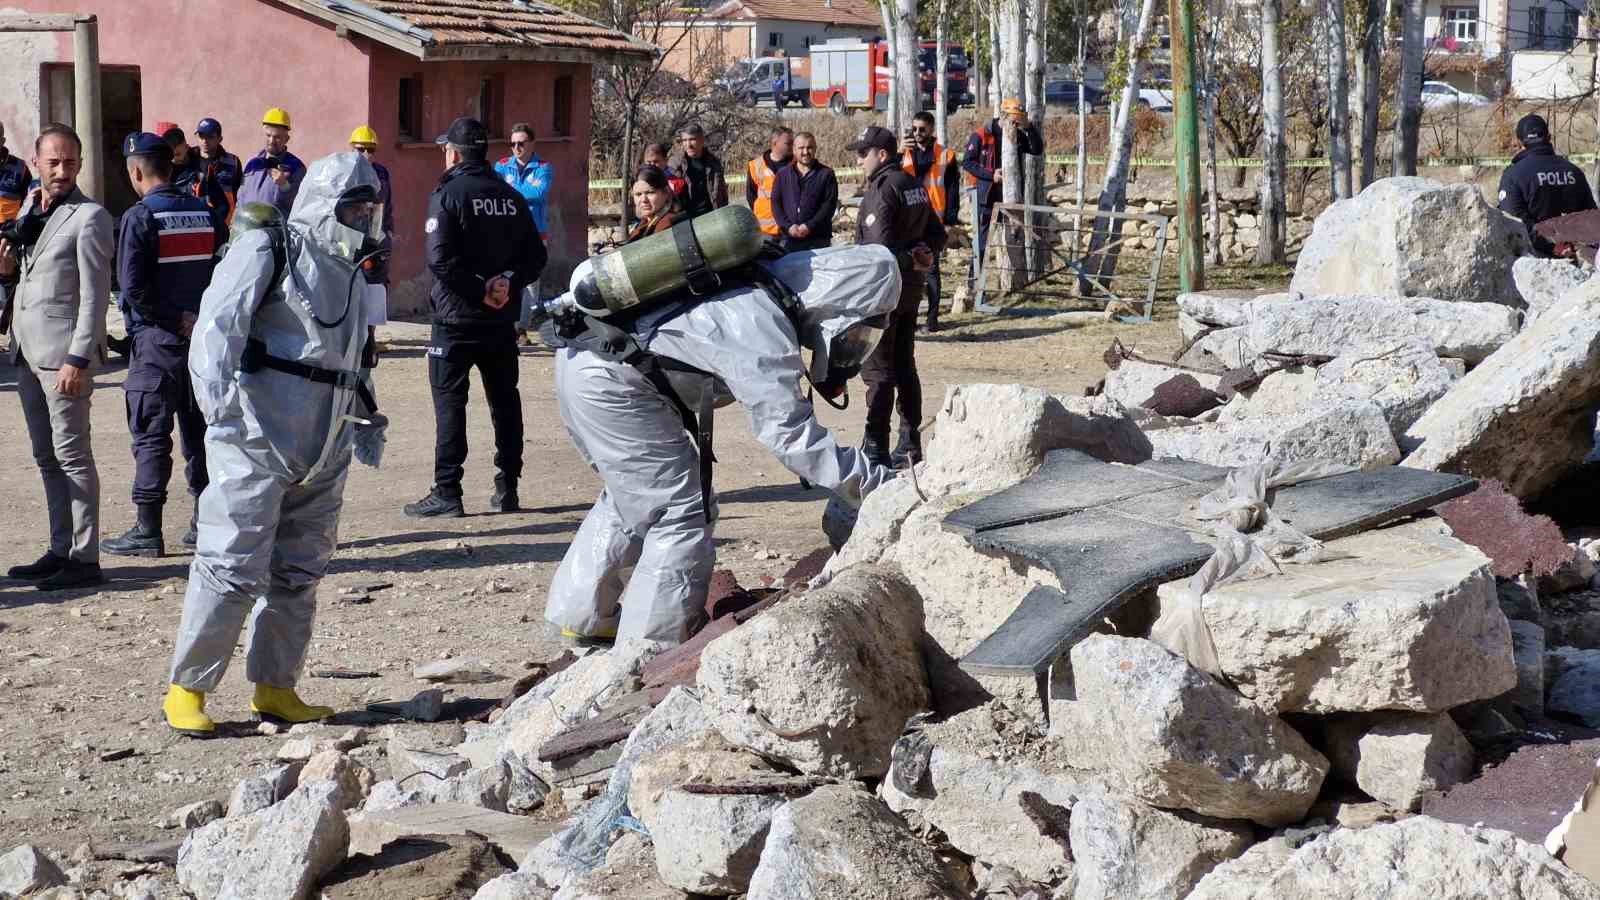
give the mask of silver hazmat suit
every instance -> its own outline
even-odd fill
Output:
[[[712,527],[703,502],[698,453],[675,406],[633,365],[572,346],[557,351],[555,382],[562,418],[580,454],[599,473],[605,488],[583,521],[552,582],[545,616],[551,623],[577,633],[681,642],[701,616],[714,559]],[[729,291],[697,303],[669,305],[644,315],[630,329],[644,350],[716,376],[714,382],[701,388],[725,391],[746,408],[753,434],[791,471],[854,505],[895,473],[869,463],[859,450],[841,446],[817,418],[805,391],[803,346],[813,349],[810,376],[819,383],[827,373],[826,350],[832,339],[863,320],[895,309],[901,283],[893,254],[871,245],[789,255],[764,265],[801,298],[800,335],[782,309],[758,287]],[[684,395],[692,379],[673,379],[680,395],[693,410],[699,397]],[[572,276],[573,287],[590,271],[587,261]]]
[[[247,680],[279,688],[294,687],[311,637],[317,588],[336,545],[336,530],[354,437],[347,415],[368,414],[352,386],[328,384],[270,369],[240,372],[248,340],[261,341],[268,355],[324,369],[357,373],[366,329],[359,276],[351,286],[362,234],[338,222],[334,212],[340,196],[358,187],[379,185],[375,169],[357,153],[339,153],[311,164],[287,221],[287,259],[279,284],[274,284],[274,254],[266,230],[244,232],[217,266],[194,327],[188,363],[197,399],[208,425],[205,443],[210,481],[198,504],[198,540],[173,659],[171,684],[209,693],[223,677],[247,617],[252,618],[246,658]]]

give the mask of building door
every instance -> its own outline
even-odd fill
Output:
[[[128,181],[120,143],[130,133],[151,127],[143,124],[140,73],[136,66],[101,66],[101,133],[97,138],[102,153],[106,198],[96,198],[116,217],[139,200]],[[75,127],[73,67],[69,64],[48,64],[44,67],[43,88],[41,95],[41,123],[59,122]],[[80,135],[85,142],[92,140],[90,135]]]

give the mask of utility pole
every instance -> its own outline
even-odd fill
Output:
[[[1181,292],[1203,291],[1205,283],[1200,194],[1200,173],[1195,76],[1195,47],[1194,0],[1169,0],[1169,23],[1171,34],[1171,71],[1174,96],[1174,131],[1178,214],[1179,278]]]
[[[101,122],[101,84],[98,45],[98,22],[93,14],[0,14],[0,33],[71,32],[74,37],[74,121],[72,125],[82,141],[82,161],[77,185],[86,195],[98,202],[104,202],[104,152]]]

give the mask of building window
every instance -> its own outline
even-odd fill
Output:
[[[398,96],[398,125],[397,129],[400,141],[418,141],[423,139],[422,115],[423,111],[421,75],[400,78]]]
[[[504,90],[504,76],[497,74],[480,78],[475,109],[475,115],[484,125],[490,136],[503,136],[505,124],[502,113]]]
[[[1579,11],[1575,9],[1565,9],[1563,13],[1563,17],[1558,49],[1565,50],[1571,50],[1575,45],[1578,33]]]
[[[1476,41],[1478,37],[1478,11],[1476,7],[1447,7],[1443,10],[1444,16],[1444,36],[1459,41]]]
[[[1531,49],[1543,49],[1546,42],[1546,22],[1545,9],[1541,7],[1531,7],[1528,11],[1527,46]]]
[[[768,36],[768,46],[771,48],[784,48],[784,35],[780,32],[771,32]]]
[[[574,78],[569,74],[557,78],[554,83],[553,98],[552,133],[558,136],[572,136],[574,93]]]

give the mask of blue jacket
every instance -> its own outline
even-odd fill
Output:
[[[289,187],[280,189],[272,177],[266,152],[262,151],[246,163],[237,197],[237,203],[262,202],[277,206],[286,216],[291,212],[294,198],[306,171],[306,166],[298,157],[286,151],[278,161],[289,173]]]
[[[227,240],[227,227],[222,219],[226,211],[212,209],[206,201],[169,184],[153,190],[122,215],[117,256],[120,307],[127,322],[130,333],[148,327],[158,327],[175,334],[179,331],[182,312],[198,313],[202,296],[211,279],[215,249]]]
[[[496,162],[494,172],[520,193],[526,201],[538,231],[542,238],[548,238],[548,228],[546,212],[546,197],[553,179],[552,165],[536,156],[525,166],[520,165],[513,155]]]
[[[7,153],[0,163],[0,222],[9,221],[16,218],[33,181],[32,175],[24,162],[14,154]]]

